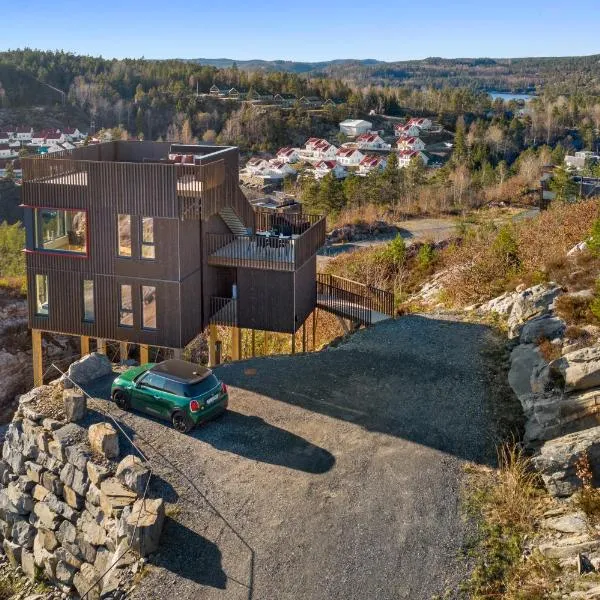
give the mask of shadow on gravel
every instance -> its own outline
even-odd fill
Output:
[[[331,453],[297,435],[268,423],[260,417],[247,415],[229,410],[218,421],[209,423],[192,431],[189,435],[210,445],[219,450],[236,454],[254,460],[315,474],[325,473],[333,467],[335,459]]]
[[[152,564],[165,569],[179,576],[197,583],[219,589],[226,589],[227,577],[222,567],[222,554],[217,545],[190,529],[168,517],[162,537],[162,543],[159,553],[152,556]]]
[[[367,429],[398,437],[451,454],[466,460],[492,465],[496,462],[493,447],[494,436],[488,411],[490,398],[489,364],[482,358],[491,330],[483,325],[412,315],[381,323],[371,328],[359,331],[338,348],[316,353],[261,358],[222,365],[214,371],[227,384],[339,419],[355,423]],[[251,432],[240,431],[236,428],[235,434],[221,440],[222,444],[234,444],[236,435],[255,437]]]

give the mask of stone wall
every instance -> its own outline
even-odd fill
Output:
[[[65,390],[59,381],[36,389],[21,397],[18,409],[7,431],[0,462],[0,539],[4,551],[12,565],[20,565],[27,576],[33,579],[44,578],[64,592],[94,598],[118,598],[124,594],[120,590],[130,576],[133,563],[157,549],[164,518],[164,505],[162,499],[143,499],[150,475],[148,467],[134,455],[119,457],[119,435],[114,426],[101,420],[102,415],[88,413],[84,396],[73,389]]]

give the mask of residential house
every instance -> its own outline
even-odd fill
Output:
[[[272,93],[264,90],[256,89],[252,89],[248,94],[248,100],[255,102],[264,102],[271,101],[275,98]]]
[[[213,364],[216,357],[217,325],[232,327],[238,341],[240,328],[295,334],[316,307],[316,253],[325,241],[325,219],[301,215],[257,214],[238,186],[238,148],[232,147],[185,145],[155,142],[116,141],[79,147],[55,158],[48,155],[23,159],[23,194],[29,322],[32,333],[35,385],[42,384],[42,343],[43,331],[80,336],[83,355],[90,351],[90,336],[99,352],[105,351],[106,339],[120,342],[126,353],[128,344],[140,344],[140,361],[148,363],[150,346],[174,349],[175,356],[204,329],[210,327],[209,360]],[[264,243],[266,238],[247,231],[270,230],[285,216],[288,237],[273,245]],[[181,165],[167,162],[168,154],[192,155],[193,164]],[[233,344],[233,358],[239,358],[239,345]]]
[[[323,101],[320,97],[316,96],[303,96],[299,101],[304,107],[309,108],[318,108],[323,105]]]
[[[30,142],[32,138],[33,128],[29,127],[17,127],[15,134],[16,139],[22,142]]]
[[[296,175],[296,170],[288,163],[284,161],[277,159],[272,159],[269,163],[269,169],[272,177],[283,178]]]
[[[66,127],[62,132],[68,142],[73,142],[85,139],[86,135],[81,132],[78,128]]]
[[[16,154],[13,149],[8,145],[10,144],[0,144],[0,158],[10,158],[16,155]]]
[[[290,107],[294,105],[298,100],[296,95],[288,93],[283,93],[274,95],[274,101],[286,107]]]
[[[386,158],[380,155],[375,156],[369,155],[364,157],[361,161],[359,165],[358,172],[359,175],[365,175],[375,170],[384,170],[387,165],[387,161]]]
[[[65,136],[60,132],[48,132],[45,139],[47,145],[51,146],[53,145],[57,145],[61,144],[65,142]]]
[[[8,144],[11,139],[12,139],[12,135],[7,132],[0,132],[0,144]]]
[[[244,90],[239,90],[235,88],[232,88],[228,90],[227,96],[229,99],[238,100],[244,99],[248,91]]]
[[[429,157],[425,153],[421,151],[407,149],[405,150],[400,150],[398,153],[398,168],[404,168],[408,166],[412,160],[417,158],[421,160],[425,166],[429,161]]]
[[[394,133],[396,137],[407,136],[416,137],[421,133],[421,129],[416,125],[407,123],[408,124],[396,124],[394,127]]]
[[[572,169],[579,170],[583,169],[586,165],[586,163],[596,163],[600,160],[599,156],[590,151],[585,150],[583,151],[577,151],[574,156],[570,155],[565,156],[564,160],[566,167]]]
[[[391,149],[391,145],[385,142],[378,134],[372,133],[366,133],[360,135],[356,138],[355,142],[360,150],[381,150],[388,151]]]
[[[433,124],[431,120],[427,118],[410,118],[406,125],[412,125],[417,127],[421,130],[429,130],[432,128]]]
[[[346,178],[347,172],[345,167],[341,165],[334,160],[321,160],[315,164],[314,171],[313,171],[315,179],[320,179],[327,175],[331,173],[338,179]]]
[[[347,119],[339,123],[340,132],[349,137],[355,137],[367,133],[371,130],[373,126],[371,122],[365,120],[355,119]]]
[[[342,147],[337,151],[336,158],[337,162],[341,165],[348,167],[357,167],[360,163],[366,156],[357,148],[346,147]]]
[[[292,147],[284,147],[277,152],[276,157],[280,160],[289,163],[295,163],[300,160],[300,156],[297,149]]]
[[[403,135],[398,138],[397,142],[397,146],[398,150],[414,150],[421,151],[425,149],[425,143],[417,136],[411,136]]]
[[[246,171],[250,174],[256,174],[265,169],[268,169],[270,164],[269,160],[262,158],[258,157],[250,158],[246,164]]]
[[[303,151],[300,152],[301,158],[325,160],[335,160],[336,158],[337,148],[326,140],[319,138],[309,138],[306,143]]]
[[[230,88],[226,87],[220,87],[216,85],[213,85],[209,90],[209,94],[216,97],[227,97]]]

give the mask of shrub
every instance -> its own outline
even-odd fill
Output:
[[[596,289],[594,298],[591,302],[589,309],[592,314],[596,319],[600,319],[600,279],[596,283]]]
[[[419,248],[416,259],[418,267],[422,270],[428,270],[434,263],[436,259],[436,252],[433,246],[429,243],[425,243]]]
[[[537,340],[538,348],[540,353],[546,361],[546,362],[550,362],[560,357],[561,355],[561,349],[560,345],[554,344],[549,340],[544,337]]]
[[[391,267],[396,267],[397,268],[403,264],[406,258],[406,245],[403,238],[398,234],[394,239],[386,244],[381,251],[379,257]]]
[[[593,223],[591,229],[590,236],[587,241],[588,248],[593,255],[600,258],[600,219],[596,219]]]
[[[25,232],[20,222],[10,225],[6,222],[0,223],[0,273],[4,277],[21,277],[25,275],[25,259],[22,251],[25,244]]]
[[[594,314],[591,309],[593,299],[565,294],[556,298],[555,305],[555,313],[569,324],[577,325],[589,323],[595,319]]]

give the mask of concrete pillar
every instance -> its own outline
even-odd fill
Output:
[[[217,328],[215,324],[209,324],[209,342],[208,346],[209,354],[208,363],[211,368],[217,365],[216,347],[217,337]]]
[[[120,361],[122,365],[128,357],[128,343],[126,342],[122,342],[122,340],[119,344],[120,354]]]
[[[90,340],[89,336],[80,336],[81,350],[81,356],[84,356],[90,353]]]
[[[97,338],[97,351],[98,353],[106,355],[106,340],[102,338]]]
[[[237,360],[241,360],[241,331],[239,327],[231,327],[232,360],[236,361]]]
[[[182,359],[182,349],[180,348],[173,348],[173,358],[176,359]]]
[[[37,329],[32,329],[32,350],[34,387],[40,387],[43,383],[43,366],[42,343],[42,331]]]
[[[253,359],[256,355],[256,333],[254,329],[252,329],[251,332],[251,355]]]
[[[140,348],[140,364],[144,364],[149,362],[149,346],[141,343]]]

